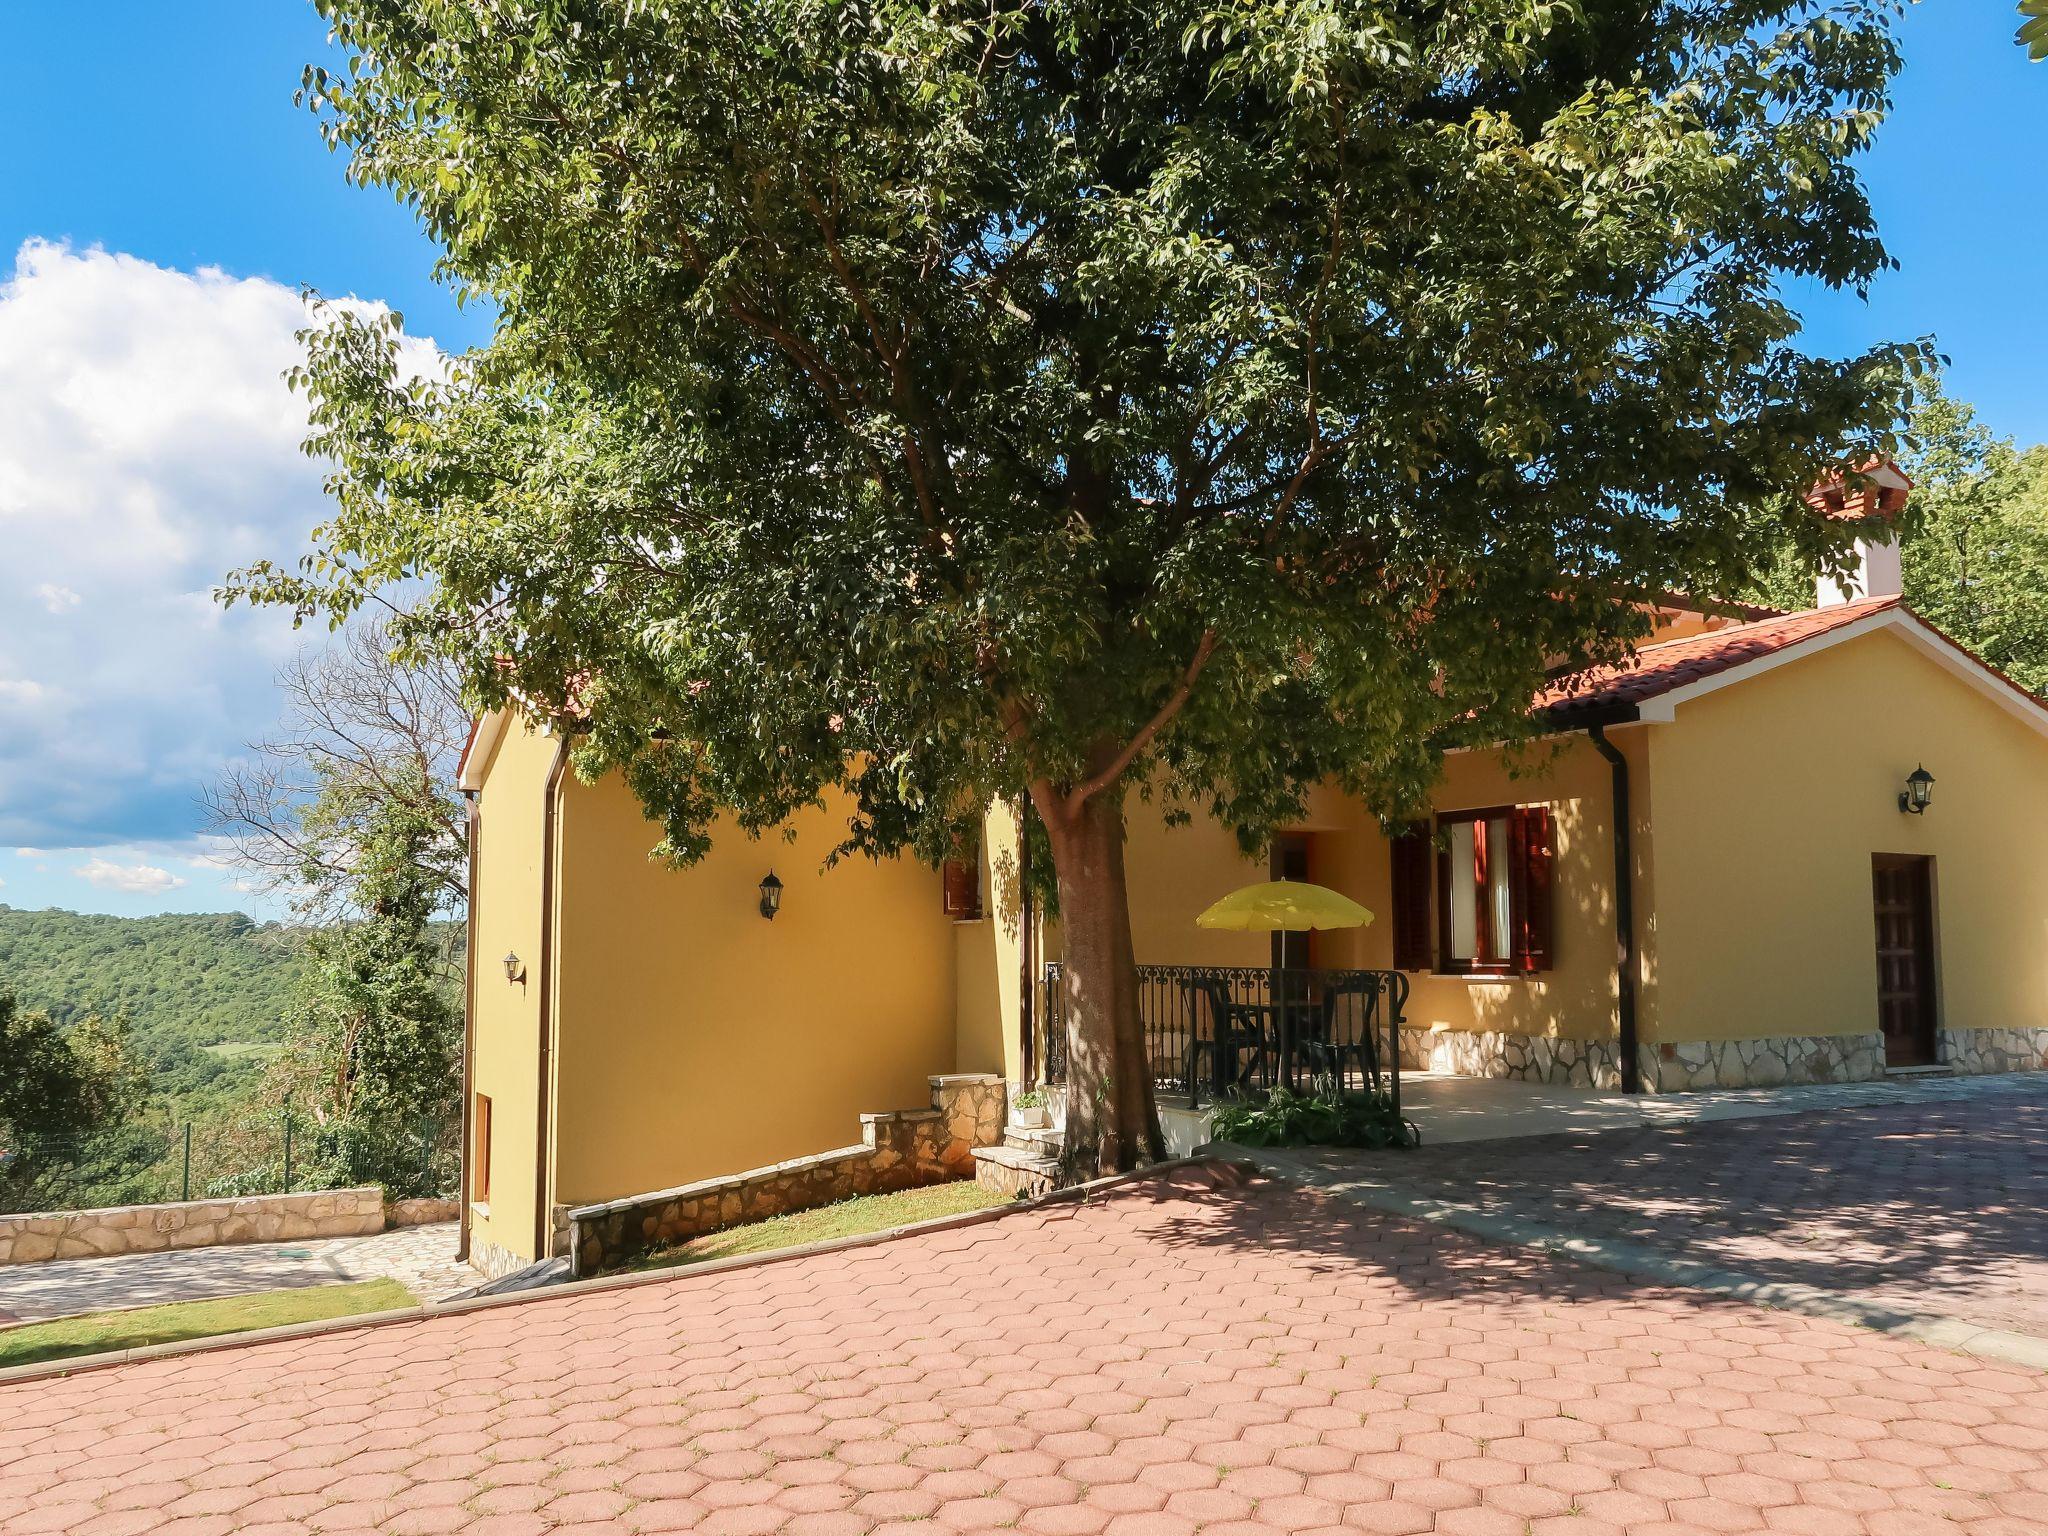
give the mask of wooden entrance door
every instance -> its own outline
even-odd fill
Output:
[[[1873,880],[1880,1019],[1888,1067],[1928,1066],[1936,1061],[1931,859],[1925,856],[1878,854],[1873,856]]]
[[[1301,833],[1281,833],[1276,836],[1272,846],[1269,865],[1271,879],[1308,882],[1310,864],[1308,835]],[[1310,967],[1310,935],[1306,932],[1274,932],[1271,939],[1271,963],[1276,968],[1299,970]]]

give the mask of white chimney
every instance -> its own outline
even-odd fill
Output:
[[[1898,596],[1903,591],[1901,553],[1890,523],[1874,520],[1856,537],[1854,562],[1849,573],[1839,582],[1822,572],[1817,581],[1817,607],[1828,607],[1861,601],[1865,599]]]
[[[1895,518],[1905,505],[1913,483],[1893,464],[1881,461],[1861,471],[1872,484],[1851,492],[1840,477],[1816,487],[1805,499],[1826,517],[1858,524],[1850,570],[1839,580],[1822,573],[1817,580],[1816,604],[1823,608],[1871,599],[1900,596],[1903,590],[1902,565]]]

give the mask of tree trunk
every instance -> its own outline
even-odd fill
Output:
[[[1064,1164],[1069,1176],[1088,1178],[1128,1170],[1163,1156],[1164,1149],[1139,1007],[1124,865],[1124,833],[1120,791],[1112,787],[1092,795],[1076,813],[1056,804],[1038,807],[1047,827],[1058,886],[1068,1052]]]

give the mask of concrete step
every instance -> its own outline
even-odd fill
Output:
[[[1928,1064],[1916,1066],[1885,1067],[1885,1076],[1889,1079],[1914,1078],[1944,1078],[1954,1076],[1953,1068],[1946,1064]]]

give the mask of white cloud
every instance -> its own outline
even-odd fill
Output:
[[[131,894],[157,895],[182,887],[187,881],[162,868],[144,863],[122,864],[100,856],[95,856],[72,871],[75,876],[99,888]]]
[[[168,269],[125,255],[29,241],[0,288],[0,655],[0,840],[59,848],[147,845],[191,836],[198,793],[276,714],[273,673],[304,637],[277,611],[217,610],[209,593],[230,569],[262,557],[291,562],[322,515],[322,466],[302,456],[306,403],[283,383],[308,315],[297,291],[273,280]],[[407,359],[417,368],[433,365],[432,347],[421,341]],[[89,599],[95,623],[57,622]]]
[[[238,860],[234,857],[233,846],[228,839],[214,835],[199,838],[199,851],[184,855],[184,862],[194,870],[217,873],[234,871],[240,867]]]
[[[35,860],[47,857],[47,851],[38,848],[25,846],[14,849],[15,857],[27,860]]]

